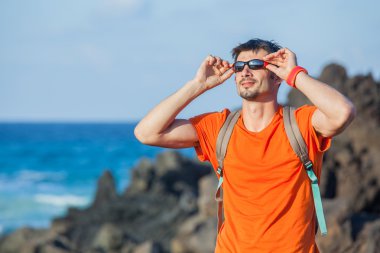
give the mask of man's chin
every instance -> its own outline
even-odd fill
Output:
[[[257,97],[257,93],[240,91],[239,94],[240,97],[246,100],[251,101],[255,100]]]

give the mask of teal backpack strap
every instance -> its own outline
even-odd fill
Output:
[[[219,180],[217,188],[215,195],[215,198],[218,204],[218,212],[217,210],[218,218],[218,225],[217,230],[219,234],[219,232],[223,222],[223,201],[222,190],[221,186],[223,182],[223,165],[224,159],[229,141],[234,127],[240,115],[240,110],[229,113],[225,121],[218,134],[216,145],[216,154],[218,163],[218,167],[217,172],[219,176]]]
[[[294,151],[302,162],[306,170],[308,176],[311,182],[312,191],[317,218],[319,226],[322,236],[327,235],[327,229],[323,209],[320,191],[319,189],[318,180],[313,170],[313,165],[309,158],[308,154],[308,150],[304,140],[301,134],[297,123],[294,114],[294,108],[287,106],[283,108],[284,121],[285,129],[287,136]]]

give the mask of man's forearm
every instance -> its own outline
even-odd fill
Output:
[[[295,86],[321,111],[330,122],[332,122],[338,126],[343,126],[351,121],[355,113],[354,107],[350,100],[349,100],[342,94],[335,89],[328,85],[311,77],[304,72],[300,72],[296,78]]]
[[[164,100],[149,112],[139,123],[135,129],[135,135],[139,141],[145,144],[173,148],[180,148],[194,146],[198,140],[197,132],[189,120],[184,119],[180,120],[175,118],[179,113],[184,108],[193,100],[207,90],[211,89],[221,84],[233,75],[232,65],[219,57],[208,55],[203,61],[197,71],[195,77],[176,92]]]
[[[177,91],[173,94],[168,97],[161,102],[148,113],[139,123],[136,127],[135,132],[139,137],[144,138],[150,136],[158,135],[164,132],[170,125],[174,121],[176,117],[186,106],[198,96],[202,94],[205,90],[204,88],[193,80],[187,83]]]

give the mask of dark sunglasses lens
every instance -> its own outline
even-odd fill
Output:
[[[249,68],[252,69],[259,69],[263,67],[264,66],[264,62],[261,60],[255,59],[248,62],[248,64]]]
[[[235,72],[239,72],[243,70],[245,65],[245,62],[236,62],[234,65],[234,70]]]

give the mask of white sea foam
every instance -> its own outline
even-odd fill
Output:
[[[34,196],[34,200],[39,203],[52,205],[61,207],[74,206],[84,206],[88,204],[89,202],[88,198],[80,196],[72,195],[62,195],[42,194],[37,194]]]
[[[27,169],[19,171],[14,174],[8,174],[0,173],[0,190],[4,189],[5,190],[17,190],[31,188],[29,187],[34,187],[38,184],[44,182],[59,182],[65,179],[67,175],[67,173],[63,171],[46,171],[44,172],[32,170],[25,170]]]
[[[57,181],[65,179],[66,175],[66,173],[62,171],[55,172],[51,171],[44,172],[31,170],[21,170],[17,175],[17,180],[24,181],[39,181],[46,180],[53,181]]]

